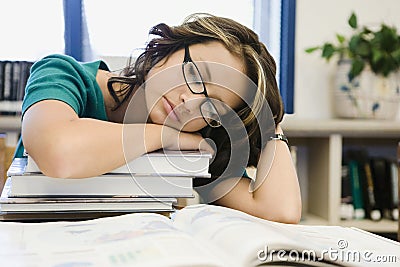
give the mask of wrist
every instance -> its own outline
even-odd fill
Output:
[[[286,143],[288,147],[289,145],[289,141],[287,137],[282,133],[276,133],[274,136],[270,137],[271,140],[282,141]]]
[[[275,134],[284,134],[282,128],[281,129],[280,124],[278,124],[275,129]]]

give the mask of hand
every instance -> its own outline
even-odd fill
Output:
[[[181,132],[177,130],[167,126],[163,126],[161,130],[162,143],[162,147],[166,149],[175,150],[200,150],[207,151],[214,154],[214,150],[200,134],[196,133]]]

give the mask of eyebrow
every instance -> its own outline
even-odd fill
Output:
[[[209,81],[211,81],[211,73],[207,63],[205,63],[205,67],[206,73],[208,76]]]
[[[200,57],[198,58],[201,60],[197,60],[202,62],[202,65],[206,66],[205,67],[206,75],[208,75],[208,81],[211,81],[211,73],[209,67],[207,63],[207,61],[205,61]],[[202,75],[203,80],[205,76]],[[193,62],[197,63],[193,60],[192,58]]]

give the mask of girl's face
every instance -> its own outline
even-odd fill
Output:
[[[194,94],[189,88],[185,81],[182,69],[185,53],[185,49],[181,49],[160,62],[151,69],[146,79],[145,88],[146,102],[149,112],[149,120],[154,123],[167,125],[176,129],[189,132],[194,132],[204,128],[207,124],[200,111],[200,106],[205,102],[206,98],[204,94]],[[222,78],[228,81],[232,78],[228,75],[225,75],[213,68],[213,65],[224,66],[232,71],[232,67],[237,72],[244,73],[244,65],[240,59],[232,54],[219,42],[214,41],[206,43],[189,45],[188,49],[192,60],[197,66],[203,81],[211,81],[210,77],[217,76],[228,76]],[[225,86],[204,82],[208,96],[213,102],[219,113],[226,113],[229,108],[236,109],[242,105],[243,101],[238,90],[232,91]],[[194,85],[192,87],[202,88],[200,80],[200,84]],[[191,75],[191,70],[188,70],[186,76]]]

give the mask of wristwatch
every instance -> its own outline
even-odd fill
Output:
[[[279,133],[277,134],[273,135],[275,136],[270,137],[271,140],[279,140],[284,142],[288,145],[286,146],[289,146],[289,142],[288,138],[283,134]]]

